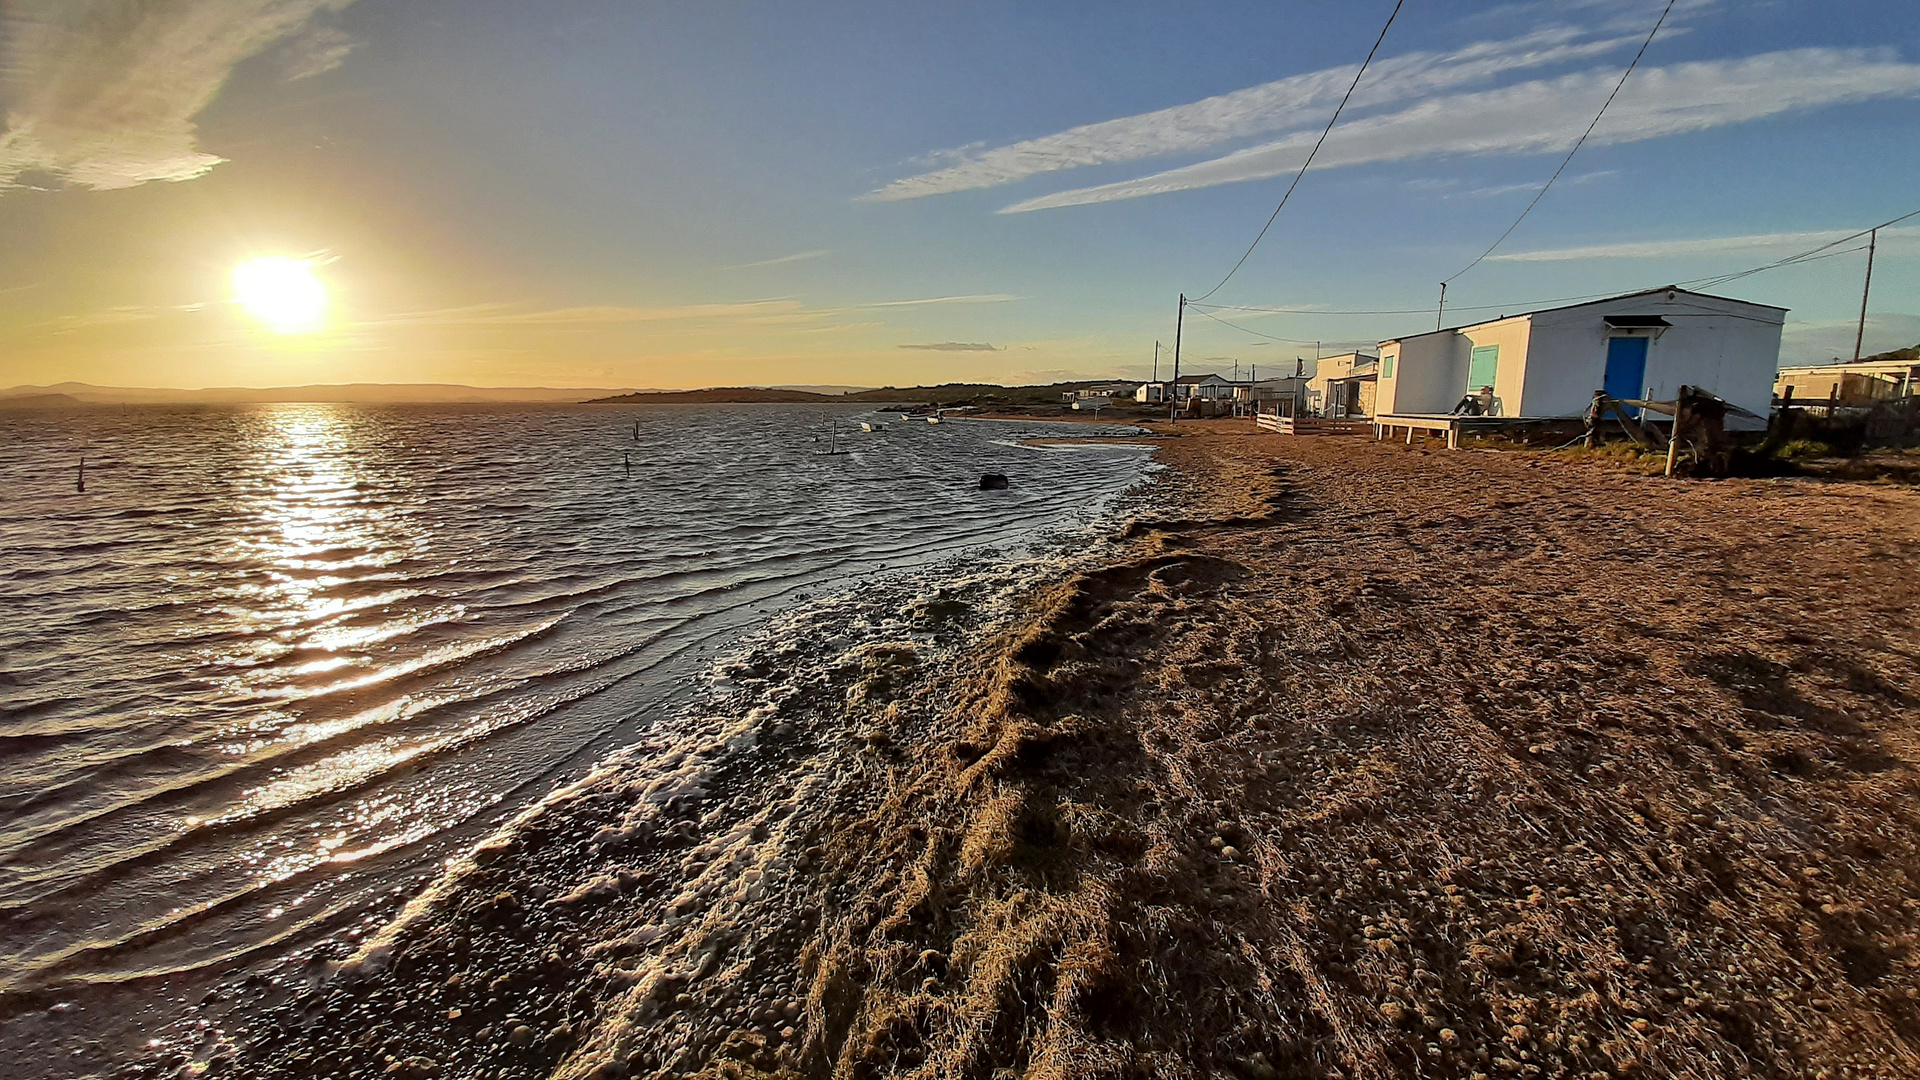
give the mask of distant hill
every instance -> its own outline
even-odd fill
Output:
[[[618,388],[475,387],[453,384],[325,384],[289,387],[220,387],[188,390],[167,388],[105,387],[76,382],[67,382],[48,386],[18,386],[0,391],[0,404],[50,396],[70,397],[70,404],[99,405],[144,404],[318,402],[382,404],[387,402],[408,404],[577,402],[621,392]]]
[[[0,409],[45,408],[59,408],[80,406],[85,403],[70,395],[61,393],[42,393],[4,397],[0,397]]]
[[[871,403],[996,406],[1019,405],[1059,405],[1067,392],[1117,383],[1133,385],[1129,380],[1086,380],[1070,382],[1010,387],[996,384],[954,383],[903,388],[887,387],[833,395],[783,388],[745,387],[720,387],[682,391],[649,391],[595,399],[593,403],[651,404],[762,403]]]
[[[1883,360],[1920,360],[1920,345],[1885,352],[1862,358],[1866,360],[1878,361]]]
[[[813,403],[846,401],[845,395],[829,395],[803,390],[748,387],[734,387],[676,391],[646,391],[592,399],[587,403],[604,404],[624,403],[629,404],[778,403]]]

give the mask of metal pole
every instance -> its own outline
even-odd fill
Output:
[[[1184,309],[1187,304],[1187,299],[1182,292],[1179,299],[1176,327],[1176,340],[1174,352],[1174,368],[1173,381],[1170,385],[1168,394],[1171,401],[1169,423],[1177,423],[1178,385],[1184,315]]]
[[[1161,343],[1157,339],[1155,342],[1155,349],[1153,365],[1153,382],[1158,384],[1158,359],[1161,347]]]
[[[1447,284],[1445,281],[1440,284],[1440,295],[1438,311],[1436,321],[1436,331],[1442,329],[1444,324],[1444,312]]]
[[[1854,362],[1861,359],[1864,324],[1867,312],[1877,237],[1877,227],[1870,232],[1869,256],[1867,266],[1854,353]]]

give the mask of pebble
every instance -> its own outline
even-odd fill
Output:
[[[1230,844],[1221,848],[1221,853],[1223,857],[1230,861],[1235,861],[1239,859],[1240,853],[1238,849]]]
[[[509,1039],[514,1045],[523,1047],[529,1045],[533,1042],[535,1034],[532,1028],[523,1024],[513,1028],[509,1034]]]

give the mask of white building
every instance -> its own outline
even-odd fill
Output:
[[[1136,402],[1164,402],[1170,400],[1183,401],[1195,398],[1206,400],[1222,400],[1234,397],[1237,384],[1216,374],[1181,375],[1178,380],[1144,383],[1135,392]]]
[[[1827,399],[1846,406],[1870,405],[1875,402],[1920,394],[1920,360],[1894,359],[1835,361],[1827,364],[1783,367],[1778,371],[1774,391],[1776,398],[1788,398],[1813,406]]]
[[[1357,351],[1316,358],[1313,373],[1306,383],[1306,407],[1314,414],[1327,417],[1364,416],[1372,412],[1372,394],[1365,394],[1368,400],[1361,402],[1362,392],[1368,388],[1362,385],[1375,370],[1379,357]],[[1342,385],[1332,386],[1337,381]]]
[[[1769,414],[1785,309],[1667,287],[1586,303],[1542,310],[1381,342],[1375,403],[1378,416],[1451,414],[1462,398],[1492,388],[1492,415],[1515,417],[1572,417],[1584,414],[1596,389],[1616,398],[1673,399],[1680,385],[1698,386],[1762,417]],[[1730,428],[1743,419],[1730,414]]]

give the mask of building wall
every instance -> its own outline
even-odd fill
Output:
[[[1508,319],[1462,328],[1459,335],[1465,339],[1466,363],[1462,365],[1453,398],[1446,406],[1449,410],[1466,394],[1478,393],[1480,386],[1467,386],[1472,348],[1497,345],[1499,353],[1494,384],[1495,403],[1492,415],[1507,416],[1534,415],[1522,412],[1533,321],[1526,315]]]
[[[1529,417],[1582,414],[1604,379],[1609,332],[1603,317],[1610,314],[1659,315],[1674,324],[1649,345],[1645,382],[1656,399],[1672,399],[1682,384],[1703,388],[1763,417],[1769,413],[1784,313],[1775,309],[1681,292],[1668,301],[1668,292],[1623,298],[1534,315],[1532,361],[1527,367],[1519,406]],[[1729,415],[1729,428],[1757,423]]]
[[[1327,393],[1329,380],[1344,377],[1352,373],[1355,367],[1374,362],[1376,358],[1370,354],[1354,352],[1323,357],[1311,365],[1312,374],[1306,383],[1308,400],[1313,408],[1325,411],[1329,404]]]
[[[1396,359],[1394,376],[1380,378],[1376,392],[1376,413],[1435,414],[1450,412],[1463,394],[1468,371],[1469,350],[1464,339],[1458,334],[1448,332],[1421,335],[1382,345],[1382,355],[1394,354]]]

